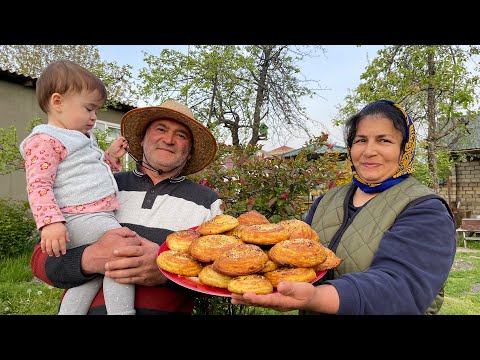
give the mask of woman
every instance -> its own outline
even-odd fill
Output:
[[[280,283],[276,293],[265,295],[247,294],[232,294],[232,303],[267,307],[282,311],[297,309],[310,313],[339,314],[436,314],[443,303],[443,287],[453,263],[456,249],[455,227],[452,215],[444,199],[412,177],[415,145],[415,132],[412,120],[399,104],[386,100],[379,100],[369,104],[347,121],[345,135],[352,172],[352,182],[332,189],[313,203],[306,220],[318,234],[323,244],[331,249],[342,259],[342,263],[322,279],[323,283],[317,286],[309,283]]]

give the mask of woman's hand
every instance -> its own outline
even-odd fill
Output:
[[[260,295],[249,292],[244,294],[238,294],[232,293],[232,298],[231,303],[236,304],[267,307],[280,311],[289,311],[297,309],[303,309],[312,299],[315,293],[315,288],[312,284],[305,282],[280,282],[277,287],[277,292],[264,295]]]
[[[331,285],[321,285],[316,287],[309,283],[305,282],[280,282],[277,287],[277,292],[264,295],[260,295],[252,293],[238,294],[232,293],[231,300],[231,304],[236,304],[252,306],[260,306],[284,312],[294,310],[307,310],[319,312],[327,314],[334,314],[338,311],[339,305],[339,298],[336,289]]]

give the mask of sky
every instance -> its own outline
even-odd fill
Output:
[[[329,133],[329,141],[337,145],[344,145],[341,128],[333,125],[331,120],[336,113],[336,106],[342,103],[349,90],[354,90],[360,83],[360,77],[368,63],[377,55],[377,51],[385,46],[381,45],[363,45],[359,47],[355,45],[325,45],[326,53],[298,64],[303,74],[309,79],[320,81],[321,88],[329,89],[320,91],[320,97],[303,100],[309,117],[320,121],[324,128],[310,129],[316,137],[323,132]],[[188,45],[99,45],[98,47],[102,60],[109,61],[115,61],[119,65],[132,65],[135,78],[140,68],[144,67],[142,50],[153,55],[158,55],[163,48],[167,48],[185,52]],[[308,138],[285,138],[282,143],[268,141],[263,143],[263,149],[269,151],[285,145],[296,149],[302,147]]]

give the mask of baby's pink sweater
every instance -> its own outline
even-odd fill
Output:
[[[56,139],[46,134],[37,134],[28,139],[24,146],[28,198],[37,227],[39,230],[44,226],[52,223],[65,221],[61,211],[68,213],[87,213],[108,211],[112,211],[119,208],[119,201],[114,193],[98,201],[92,203],[65,207],[61,209],[58,206],[53,193],[53,185],[58,167],[59,163],[64,160],[67,154],[66,148]],[[113,160],[109,154],[105,153],[105,162],[110,166],[113,171],[122,170],[121,163]]]

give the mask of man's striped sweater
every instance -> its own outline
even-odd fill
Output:
[[[175,231],[192,228],[222,213],[221,206],[222,202],[215,191],[208,187],[196,183],[184,177],[168,179],[154,185],[149,176],[141,174],[137,171],[114,173],[120,191],[119,196],[120,208],[116,213],[117,218],[121,225],[127,227],[136,232],[141,236],[160,245],[164,242],[167,235]],[[91,279],[93,276],[85,276],[81,271],[81,257],[86,246],[70,249],[67,254],[59,257],[51,257],[41,252],[39,244],[35,247],[30,263],[33,274],[45,282],[59,288],[68,288],[77,286]],[[166,285],[154,287],[136,286],[135,303],[137,314],[188,313],[193,309],[193,292],[170,282]],[[101,289],[92,303],[89,314],[106,314],[102,290]]]

